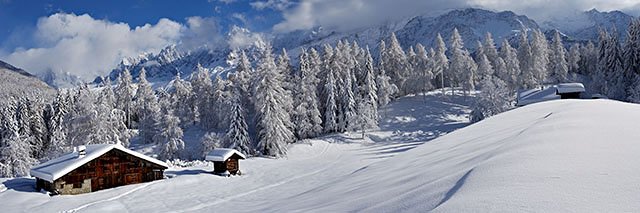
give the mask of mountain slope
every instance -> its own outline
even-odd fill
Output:
[[[6,101],[10,97],[22,97],[26,96],[42,98],[50,98],[57,91],[39,79],[38,78],[23,70],[15,67],[0,60],[0,103]]]
[[[619,11],[601,12],[595,9],[583,12],[572,14],[568,14],[568,16],[547,21],[542,24],[543,27],[549,29],[558,29],[569,36],[573,39],[587,41],[585,40],[598,41],[599,30],[605,30],[611,32],[616,30],[621,42],[624,41],[627,35],[627,29],[631,21],[634,17]]]

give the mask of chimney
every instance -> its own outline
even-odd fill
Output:
[[[78,151],[78,158],[81,158],[85,156],[86,154],[86,146],[82,145],[77,147]]]

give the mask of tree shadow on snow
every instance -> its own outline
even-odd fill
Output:
[[[187,170],[169,171],[165,171],[164,174],[170,177],[187,175],[191,175],[208,174],[212,174],[212,171],[208,171],[201,169],[185,169]]]
[[[35,185],[36,184],[35,179],[30,178],[26,178],[22,177],[24,178],[16,178],[7,180],[2,183],[7,189],[8,190],[12,190],[22,192],[36,192]]]

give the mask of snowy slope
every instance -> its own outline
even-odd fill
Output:
[[[49,86],[38,78],[19,68],[13,66],[2,61],[0,61],[0,104],[4,103],[10,97],[26,97],[50,99],[54,96],[56,92],[55,89]]]
[[[155,182],[126,186],[83,195],[50,197],[44,194],[31,192],[33,180],[25,178],[4,181],[7,191],[0,190],[0,208],[9,211],[54,211],[75,210],[86,212],[119,211],[142,212],[210,212],[214,211],[253,212],[282,212],[292,211],[335,212],[356,211],[379,212],[422,212],[431,210],[442,212],[518,212],[525,211],[548,212],[633,212],[640,209],[640,174],[640,165],[636,154],[640,152],[639,132],[635,130],[640,119],[640,106],[607,100],[559,100],[529,105],[504,113],[430,141],[438,135],[466,126],[465,115],[469,111],[462,96],[443,101],[433,94],[426,97],[406,97],[392,104],[386,111],[387,115],[379,130],[368,134],[368,139],[362,140],[357,133],[328,136],[292,146],[288,159],[274,159],[253,158],[240,163],[244,176],[225,178],[209,175],[210,167],[175,168],[166,172],[171,178]]]

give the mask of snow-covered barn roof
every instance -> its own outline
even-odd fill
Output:
[[[562,98],[558,94],[557,96],[557,91],[555,87],[550,87],[542,90],[536,89],[528,90],[519,92],[518,95],[517,106],[522,106],[530,104],[539,102],[553,100]]]
[[[555,86],[557,89],[557,93],[560,94],[570,93],[581,92],[585,92],[585,88],[583,84],[581,83],[563,83]]]
[[[86,153],[83,157],[79,157],[77,152],[70,153],[36,166],[32,168],[30,172],[31,176],[37,177],[47,181],[52,182],[76,169],[81,166],[97,158],[114,149],[122,151],[126,153],[150,162],[164,167],[168,168],[167,164],[161,161],[126,148],[119,144],[95,144],[86,146]]]
[[[553,85],[541,90],[537,89],[526,90],[518,92],[517,101],[517,106],[522,106],[530,104],[535,103],[552,100],[561,99],[560,94],[573,93],[577,92],[582,93],[586,91],[582,83],[563,83],[561,84]]]
[[[205,160],[212,161],[216,161],[220,162],[225,161],[229,158],[235,154],[239,156],[242,159],[246,159],[246,156],[243,154],[234,149],[222,148],[217,148],[207,154]]]

